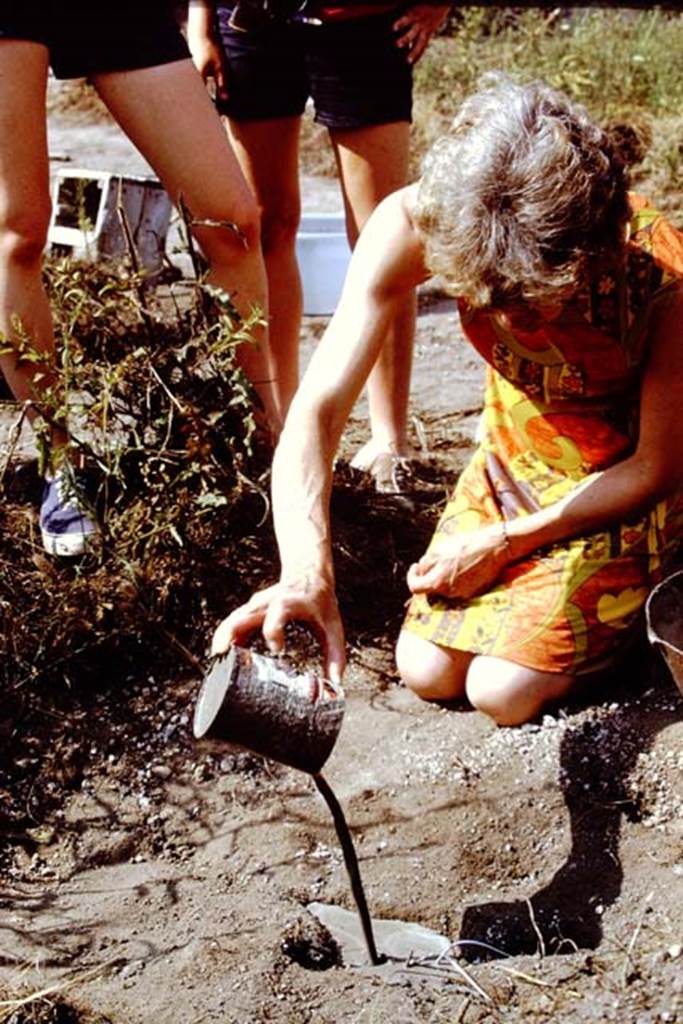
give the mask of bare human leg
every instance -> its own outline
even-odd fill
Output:
[[[47,47],[30,41],[0,40],[0,341],[9,343],[11,350],[0,358],[1,369],[17,401],[26,403],[27,412],[34,425],[41,414],[47,419],[48,393],[55,388],[53,327],[50,305],[42,283],[42,258],[50,217],[49,175],[45,101],[48,67]],[[50,451],[39,517],[43,547],[53,555],[72,557],[82,555],[99,532],[83,494],[67,447],[68,437],[63,429],[52,424],[49,428]],[[23,345],[42,355],[39,361],[21,355]]]
[[[490,656],[479,656],[473,659],[468,672],[466,687],[467,696],[473,706],[489,715],[501,726],[512,726],[534,720],[545,707],[566,697],[578,687],[577,677],[568,674],[545,672],[519,665],[508,660]]]
[[[444,647],[431,642],[407,630],[401,630],[396,648],[396,663],[403,683],[424,701],[444,701],[457,700],[464,697],[468,670],[474,656],[470,653]]]
[[[410,126],[408,122],[396,122],[355,129],[332,129],[330,133],[339,169],[344,199],[349,243],[353,247],[363,227],[380,200],[406,184],[408,173],[409,141]],[[371,439],[354,458],[354,465],[367,469],[379,453],[390,452],[399,455],[407,455],[407,418],[416,312],[416,300],[414,294],[406,302],[388,335],[381,354],[370,375],[368,382]]]
[[[210,264],[210,281],[230,294],[238,311],[246,318],[255,308],[267,317],[267,282],[260,242],[258,209],[202,81],[189,59],[154,67],[92,76],[96,89],[125,132],[150,163],[174,201],[182,199],[195,221],[210,221],[221,226],[196,225],[193,231]],[[238,355],[239,363],[256,388],[273,435],[278,435],[281,423],[272,383],[273,369],[269,353],[267,327],[254,331],[255,345],[241,345]],[[239,231],[223,226],[223,222],[235,224]]]
[[[531,721],[539,715],[543,709],[574,692],[580,685],[578,678],[568,674],[544,672],[523,666],[502,658],[478,655],[438,645],[404,629],[399,636],[396,652],[397,666],[404,684],[423,700],[444,701],[459,699],[466,695],[472,706],[490,716],[499,726],[512,726]]]
[[[298,170],[300,117],[293,117],[244,122],[228,120],[229,136],[243,172],[256,197],[261,217],[261,241],[268,282],[269,336],[276,398],[283,423],[289,406],[298,384],[299,341],[302,313],[302,285],[296,258],[296,239],[301,207]]]
[[[0,40],[0,337],[16,344],[25,339],[38,352],[44,353],[47,367],[52,359],[54,347],[51,311],[41,277],[42,259],[50,217],[49,174],[45,97],[48,67],[48,53],[45,47],[36,43],[16,40]],[[0,366],[10,388],[19,402],[38,400],[38,405],[29,405],[28,414],[32,421],[39,412],[40,392],[55,383],[50,375],[35,380],[36,365],[8,354],[0,357]],[[61,430],[54,430],[52,440],[58,450],[67,439]]]

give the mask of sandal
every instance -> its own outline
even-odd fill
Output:
[[[416,478],[412,463],[409,458],[389,452],[380,452],[373,459],[366,471],[373,481],[375,490],[379,493],[408,496],[414,493],[416,489]]]

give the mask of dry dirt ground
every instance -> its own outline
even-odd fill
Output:
[[[51,817],[6,843],[0,878],[0,981],[14,996],[0,1008],[0,1020],[150,1024],[261,1024],[460,1024],[520,1022],[651,1024],[683,1020],[683,720],[683,703],[664,667],[646,653],[626,666],[585,704],[565,708],[521,729],[499,730],[478,713],[423,705],[397,685],[391,662],[391,635],[352,634],[344,727],[325,771],[349,817],[372,917],[416,922],[450,939],[458,967],[434,977],[415,965],[394,985],[378,967],[327,966],[307,906],[312,900],[353,909],[337,839],[325,807],[308,776],[238,751],[197,746],[189,731],[198,678],[123,680],[120,692],[102,693],[88,709],[94,741],[72,772],[65,747],[51,783],[58,798]],[[480,368],[463,343],[449,308],[423,304],[412,393],[419,439],[455,476],[472,443],[480,397]],[[310,349],[324,322],[308,320],[305,345]],[[55,133],[60,156],[68,156],[71,135]],[[354,437],[362,433],[363,408],[357,410]],[[20,1007],[17,997],[45,993]]]

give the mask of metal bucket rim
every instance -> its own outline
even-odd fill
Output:
[[[683,568],[670,574],[658,583],[651,591],[646,600],[645,606],[646,626],[648,639],[651,644],[656,645],[660,645],[678,654],[683,654],[683,650],[662,637],[656,629],[652,621],[653,605],[664,590],[680,578],[683,583]]]

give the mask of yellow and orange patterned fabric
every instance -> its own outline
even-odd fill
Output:
[[[563,498],[579,483],[630,454],[637,438],[639,381],[647,353],[647,319],[653,300],[683,277],[683,236],[641,198],[633,196],[626,261],[618,266],[595,267],[585,288],[568,305],[539,313],[522,306],[504,311],[472,310],[460,303],[462,330],[488,364],[480,443],[440,518],[430,547],[437,548],[446,537],[531,512]],[[683,499],[662,500],[646,514],[555,545],[508,567],[494,588],[463,603],[439,597],[414,596],[403,627],[444,647],[501,657],[538,670],[582,674],[603,666],[630,638],[648,592],[660,576],[663,556],[683,533]]]

